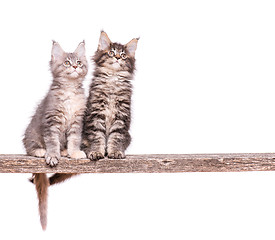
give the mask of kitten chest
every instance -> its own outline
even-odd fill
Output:
[[[106,133],[108,134],[114,123],[115,122],[118,115],[127,115],[127,113],[123,111],[122,104],[123,100],[128,100],[130,94],[126,94],[127,90],[127,86],[116,76],[109,77],[109,78],[104,85],[104,94],[101,95],[104,99],[105,105],[104,103],[103,114],[105,115],[105,119]]]
[[[61,104],[64,121],[66,127],[69,127],[75,120],[75,119],[78,115],[82,115],[84,114],[85,104],[85,98],[84,94],[77,94],[70,92],[66,92],[68,93],[64,93],[61,99],[62,100]]]
[[[115,119],[115,117],[117,113],[117,106],[116,108],[117,102],[117,96],[119,88],[117,85],[118,78],[114,76],[112,77],[110,77],[106,83],[106,93],[105,102],[106,104],[103,111],[105,116],[105,121],[106,129],[107,135]]]

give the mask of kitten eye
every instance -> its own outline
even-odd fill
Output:
[[[127,57],[126,53],[122,52],[121,51],[120,55],[123,60],[125,60]]]
[[[115,52],[112,50],[111,49],[108,53],[108,54],[110,57],[114,57],[115,56]]]
[[[64,63],[64,65],[65,67],[69,67],[71,65],[70,61],[66,60]]]
[[[81,61],[79,60],[77,61],[76,62],[78,67],[82,67],[83,65]]]

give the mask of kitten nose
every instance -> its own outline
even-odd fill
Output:
[[[76,68],[78,67],[74,65],[73,68],[77,69]]]
[[[121,56],[117,55],[114,57],[118,60],[120,57]]]

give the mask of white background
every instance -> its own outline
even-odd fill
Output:
[[[211,0],[169,1],[49,1],[1,1],[0,12],[1,35],[0,44],[1,87],[0,92],[1,115],[0,124],[0,153],[25,153],[21,141],[25,129],[36,106],[48,90],[51,80],[48,63],[53,39],[59,42],[64,50],[72,52],[81,40],[86,39],[87,56],[92,56],[97,47],[100,31],[104,28],[112,41],[126,43],[134,37],[140,37],[136,54],[137,70],[134,82],[133,113],[131,132],[133,140],[127,154],[160,153],[209,153],[242,152],[274,152],[275,146],[274,80],[275,52],[275,1],[232,0],[228,1]],[[49,194],[48,228],[45,233],[41,229],[38,215],[36,194],[34,188],[27,180],[30,174],[0,174],[1,189],[0,206],[0,239],[7,239],[128,239],[274,239],[275,202],[275,172],[250,172],[246,173],[192,173],[170,174],[87,174],[76,177],[63,184],[51,188]],[[92,64],[85,84],[87,88],[91,78]]]

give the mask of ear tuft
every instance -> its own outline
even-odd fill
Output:
[[[74,52],[75,53],[76,53],[78,57],[84,57],[85,55],[85,41],[83,40],[84,41],[80,42],[78,46]]]
[[[64,53],[65,53],[59,44],[58,42],[57,44],[57,42],[53,40],[52,50],[51,55],[53,61],[55,61],[63,57]]]
[[[129,55],[133,57],[135,56],[135,52],[137,47],[137,45],[139,38],[135,38],[133,39],[125,45]]]
[[[101,31],[101,33],[98,46],[98,50],[105,50],[109,49],[111,42],[107,34],[103,31]]]

